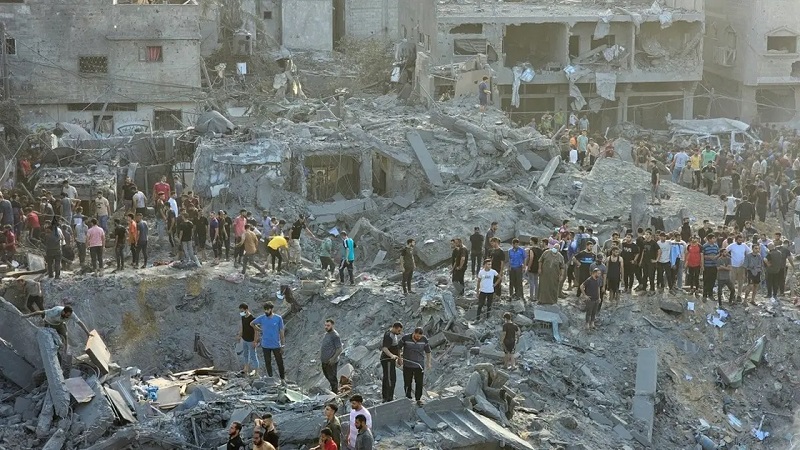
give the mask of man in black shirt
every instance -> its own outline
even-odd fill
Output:
[[[580,287],[587,296],[586,306],[585,325],[587,330],[595,328],[595,319],[600,303],[600,291],[602,286],[602,282],[600,279],[601,270],[599,268],[595,268],[592,272],[590,277],[585,280],[580,286]]]
[[[576,271],[577,272],[576,281],[579,287],[575,296],[580,297],[582,293],[582,283],[590,277],[590,267],[596,260],[596,256],[594,252],[594,242],[590,240],[586,244],[586,248],[578,253],[573,257],[575,266],[577,266]]]
[[[233,422],[229,430],[229,438],[227,443],[226,450],[245,450],[247,448],[240,435],[242,428],[242,424],[239,422]]]
[[[704,242],[706,236],[714,231],[710,224],[709,219],[708,221],[707,219],[703,221],[703,227],[700,228],[697,233],[702,243],[703,242]]]
[[[620,256],[622,257],[624,265],[624,284],[625,292],[629,293],[633,287],[634,275],[637,271],[637,264],[636,263],[640,250],[636,243],[632,242],[632,234],[627,233],[621,247],[621,252]]]
[[[383,335],[380,360],[383,374],[382,379],[382,398],[383,402],[387,402],[392,401],[395,390],[396,382],[396,364],[400,353],[399,344],[402,337],[403,325],[399,322],[395,322],[389,330]]]
[[[490,253],[492,250],[492,240],[495,236],[496,232],[498,228],[498,222],[492,222],[490,228],[487,232],[485,236],[484,251],[486,258],[490,257]],[[478,272],[481,268],[477,268]]]
[[[227,262],[229,260],[230,248],[230,240],[232,224],[232,220],[227,214],[225,210],[220,210],[218,214],[220,222],[220,236],[219,238],[222,244],[225,248],[225,258]]]
[[[194,227],[194,236],[195,248],[200,254],[201,259],[205,261],[205,249],[209,227],[209,221],[202,213],[198,213],[197,217],[195,217],[193,221]]]
[[[179,239],[183,252],[183,262],[195,262],[195,259],[193,243],[194,233],[194,225],[192,221],[188,219],[185,212],[180,215],[181,222],[178,226],[178,231]]]
[[[470,244],[471,256],[470,260],[472,277],[473,281],[482,265],[482,259],[481,259],[483,251],[484,236],[480,232],[480,228],[475,226],[474,232],[470,237]]]
[[[300,244],[300,238],[304,229],[309,235],[313,236],[306,223],[305,215],[300,214],[298,220],[292,224],[290,234],[291,240],[288,241],[289,245],[288,254],[289,252],[288,260],[289,264],[295,264],[299,265],[301,260],[301,254],[302,250]]]
[[[535,302],[538,296],[539,272],[539,259],[543,253],[548,239],[542,239],[542,247],[539,246],[539,239],[535,237],[530,237],[530,247],[528,248],[525,266],[529,284],[529,297],[531,302]]]
[[[506,257],[506,253],[500,247],[500,242],[499,238],[493,237],[491,243],[492,248],[490,253],[486,255],[491,257],[491,268],[498,273],[497,278],[495,281],[494,294],[495,298],[498,299],[502,296],[502,282],[503,270]],[[496,223],[492,225],[496,228]]]
[[[754,205],[750,201],[749,197],[743,197],[736,209],[736,219],[737,225],[739,230],[743,230],[745,225],[745,221],[751,221],[755,220],[755,215],[756,213]]]
[[[242,357],[244,364],[243,370],[245,377],[249,377],[252,369],[257,370],[259,366],[258,353],[255,345],[255,330],[251,324],[255,317],[250,313],[249,306],[245,303],[239,304],[239,312],[241,320],[239,331],[237,336],[242,342]]]
[[[115,228],[113,234],[115,241],[115,245],[116,271],[124,269],[124,250],[127,240],[126,241],[127,230],[125,226],[121,223],[120,219],[114,219]]]
[[[270,444],[275,448],[279,448],[279,436],[271,413],[266,413],[261,418],[255,420],[256,429],[261,428],[264,441]]]
[[[464,278],[468,263],[469,257],[469,253],[460,238],[455,238],[455,247],[452,253],[452,281],[456,290],[456,295],[462,296],[464,292]]]
[[[642,244],[640,256],[640,264],[642,271],[642,277],[643,279],[639,290],[646,291],[648,280],[649,280],[652,294],[654,295],[656,282],[655,277],[656,264],[659,248],[656,241],[652,237],[652,235],[648,233],[645,237],[644,243]]]

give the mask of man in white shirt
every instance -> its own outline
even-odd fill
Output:
[[[689,160],[689,156],[683,148],[674,156],[673,161],[672,182],[678,184],[680,176],[686,165]]]
[[[751,253],[750,247],[744,243],[744,237],[741,235],[737,235],[734,243],[729,245],[727,249],[730,255],[731,261],[731,274],[736,285],[737,289],[737,301],[741,301],[742,286],[747,283],[746,278],[745,258],[747,254]]]
[[[732,222],[735,221],[735,215],[736,207],[738,203],[739,199],[735,198],[733,195],[729,196],[724,196],[723,194],[722,199],[725,203],[724,204],[724,225],[727,226]]]
[[[67,323],[70,319],[74,319],[87,335],[88,337],[91,333],[84,323],[74,314],[71,306],[57,306],[41,311],[37,311],[23,315],[23,317],[42,316],[46,327],[55,329],[62,339],[63,349],[66,353],[66,348],[68,344],[68,336]]]
[[[569,159],[570,163],[575,164],[577,165],[578,161],[578,150],[575,148],[571,148],[569,152]]]
[[[351,406],[351,410],[349,414],[349,427],[348,434],[346,438],[346,446],[352,449],[355,449],[356,441],[358,430],[355,425],[355,418],[360,415],[366,416],[367,422],[367,427],[371,429],[372,425],[372,420],[370,412],[363,405],[363,397],[357,394],[352,396],[350,399]]]
[[[482,269],[478,273],[477,280],[478,302],[478,308],[476,316],[476,322],[480,321],[480,316],[484,303],[486,306],[486,319],[488,320],[493,301],[493,297],[496,287],[500,282],[499,273],[491,268],[492,259],[488,259],[484,260]]]
[[[137,189],[132,199],[134,206],[136,210],[136,214],[142,214],[144,217],[146,214],[146,200],[147,200],[145,195],[142,191]]]
[[[68,180],[63,180],[62,183],[62,193],[66,194],[68,198],[72,199],[76,199],[78,198],[77,189],[73,186],[70,185]]]
[[[107,235],[108,232],[108,225],[110,209],[110,205],[108,200],[103,196],[102,192],[98,191],[96,194],[95,204],[95,208],[96,216],[98,220],[100,226]]]

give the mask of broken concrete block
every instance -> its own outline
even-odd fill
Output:
[[[66,441],[69,436],[67,432],[62,427],[55,431],[50,438],[42,448],[42,450],[61,450],[66,442]]]
[[[495,348],[488,346],[483,346],[480,350],[480,356],[482,356],[499,361],[501,361],[505,358],[504,352],[495,349]]]
[[[614,432],[622,439],[627,440],[631,440],[633,437],[629,431],[626,428],[621,425],[616,425],[613,429]]]
[[[424,142],[418,132],[412,130],[407,133],[406,137],[426,175],[431,184],[435,186],[442,186],[444,183],[438,168],[431,156]]]
[[[637,357],[637,364],[635,384],[635,395],[654,396],[656,392],[657,374],[657,354],[655,349],[639,349]]]
[[[633,400],[631,412],[634,418],[642,422],[645,426],[643,433],[648,441],[649,442],[652,438],[652,430],[654,423],[654,403],[652,398],[640,395],[636,395]]]
[[[663,310],[668,312],[681,314],[684,312],[684,308],[682,304],[675,302],[665,300],[661,300],[659,303],[659,308]]]
[[[92,361],[100,370],[102,375],[109,373],[109,365],[111,362],[111,355],[107,347],[97,331],[93,329],[90,334],[85,347],[85,351]]]
[[[94,393],[90,387],[82,377],[73,377],[65,380],[65,385],[68,391],[75,400],[79,403],[85,403],[90,401],[94,397]]]
[[[540,156],[536,153],[531,151],[526,151],[522,153],[533,169],[539,171],[546,169],[549,161]]]
[[[44,258],[36,254],[28,253],[27,257],[28,263],[28,271],[33,272],[45,271],[46,267]]]
[[[34,376],[35,368],[18,353],[12,347],[10,343],[0,338],[0,373],[7,379],[26,391],[29,392],[35,387]]]
[[[76,405],[74,411],[82,423],[86,424],[86,430],[82,438],[86,438],[86,442],[94,442],[104,435],[114,422],[114,414],[101,389],[101,386],[96,376],[91,376],[87,381],[94,393],[94,397],[90,402]]]
[[[533,324],[533,320],[526,316],[522,314],[517,314],[514,318],[513,320],[515,324],[525,327],[534,325]]]
[[[517,300],[518,301],[513,301],[511,304],[512,311],[518,314],[526,312],[525,311],[525,305],[523,301]]]
[[[70,397],[65,385],[62,369],[58,357],[58,349],[61,342],[59,337],[55,330],[48,328],[40,328],[37,334],[37,341],[47,378],[48,384],[48,391],[52,399],[56,415],[62,418],[67,418],[69,413]]]
[[[447,339],[444,334],[441,332],[434,335],[429,338],[429,344],[431,348],[435,348],[445,344],[447,343]]]
[[[413,401],[405,397],[401,397],[392,401],[377,405],[370,408],[370,412],[373,418],[373,430],[385,426],[391,426],[400,422],[412,420],[415,416],[415,405]]]
[[[481,375],[477,372],[472,372],[470,375],[465,388],[465,395],[470,396],[475,396],[483,387],[483,381]]]
[[[590,410],[589,414],[589,418],[595,422],[601,425],[608,426],[613,426],[614,424],[610,418],[604,414],[598,411]]]
[[[19,310],[11,303],[0,297],[0,338],[4,339],[11,345],[14,350],[36,369],[42,369],[42,358],[38,348],[37,337],[38,327],[22,316]]]
[[[531,170],[532,166],[529,160],[523,155],[518,155],[516,159],[520,164],[523,170],[527,172]]]
[[[42,439],[50,435],[50,430],[52,426],[54,413],[53,403],[48,393],[45,393],[42,408],[38,418],[36,429],[36,434],[38,438]]]

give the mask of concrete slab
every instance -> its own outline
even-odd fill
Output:
[[[526,151],[522,153],[522,154],[529,163],[534,170],[545,170],[549,162],[542,157],[536,153],[531,151]]]
[[[481,347],[479,355],[488,358],[500,361],[504,360],[504,353],[492,347],[486,346]]]
[[[238,422],[243,424],[250,423],[252,414],[254,414],[252,409],[248,408],[240,408],[233,411],[227,425],[228,429],[234,422]]]
[[[28,262],[28,270],[32,272],[45,271],[46,267],[45,261],[43,257],[30,253],[29,252],[27,256]]]
[[[115,416],[106,398],[103,394],[101,385],[96,377],[92,376],[87,381],[94,393],[94,397],[90,402],[76,405],[74,409],[75,413],[86,426],[83,436],[87,442],[94,442],[101,438],[113,424]]]
[[[415,202],[415,198],[412,193],[405,193],[404,195],[400,195],[393,198],[392,201],[395,204],[405,209]]]
[[[56,415],[62,418],[67,418],[69,413],[70,397],[69,393],[66,388],[61,365],[58,359],[58,348],[60,339],[55,330],[48,328],[40,328],[37,334],[37,341],[47,378],[49,393],[53,402],[54,408]]]
[[[373,421],[373,430],[385,426],[397,425],[398,423],[411,420],[416,417],[415,412],[416,407],[413,401],[405,397],[401,397],[390,402],[383,403],[369,408],[370,413]]]
[[[633,400],[631,412],[634,417],[645,425],[644,434],[650,442],[652,438],[652,430],[654,422],[654,403],[652,399],[646,396],[636,395]]]
[[[531,163],[525,155],[518,155],[516,159],[520,164],[524,171],[530,171],[532,167]]]
[[[0,373],[8,380],[14,383],[21,388],[28,392],[35,388],[35,384],[33,376],[36,369],[18,353],[12,348],[11,344],[0,338]]]
[[[635,387],[635,395],[654,396],[656,392],[657,374],[657,354],[655,349],[644,348],[646,349],[639,349],[637,357],[637,363]]]
[[[66,441],[69,436],[67,432],[62,428],[58,428],[60,429],[56,430],[42,448],[42,450],[61,450],[66,442]]]
[[[42,439],[50,435],[50,430],[52,426],[54,413],[53,403],[48,393],[45,393],[45,396],[40,414],[39,415],[35,432],[38,438]]]
[[[387,252],[384,250],[379,250],[376,254],[374,259],[372,263],[372,266],[376,266],[384,262]]]
[[[11,303],[0,297],[0,338],[4,339],[11,345],[14,350],[36,369],[43,368],[41,355],[39,351],[37,339],[38,327],[36,326],[27,319],[22,317],[20,311]]]
[[[613,429],[614,432],[622,439],[627,440],[631,440],[633,437],[629,431],[626,428],[621,425],[616,425]]]
[[[107,386],[103,387],[104,392],[121,421],[129,423],[136,423],[137,419],[133,415],[122,396],[119,392],[112,388]]]
[[[414,151],[421,166],[431,184],[435,186],[442,186],[444,183],[440,174],[437,166],[433,160],[423,140],[417,131],[409,131],[406,136],[410,145]]]
[[[85,403],[90,401],[94,396],[94,392],[84,379],[80,377],[65,379],[65,387],[75,400],[79,403]]]
[[[92,361],[100,370],[102,375],[109,373],[109,365],[111,362],[111,355],[99,334],[96,330],[92,330],[85,346],[85,351]]]
[[[601,425],[610,426],[614,425],[613,421],[606,415],[598,411],[591,410],[589,413],[589,418],[595,422]]]
[[[534,319],[540,321],[551,323],[564,323],[560,315],[560,314],[540,308],[534,308]]]

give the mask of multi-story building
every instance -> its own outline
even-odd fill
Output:
[[[201,37],[200,26],[203,7],[193,0],[160,0],[151,2],[134,0],[0,0],[0,16],[6,27],[6,59],[10,96],[19,103],[26,123],[74,122],[98,131],[111,133],[127,126],[149,127],[154,130],[180,129],[193,122],[196,112],[196,98],[201,92]]]
[[[592,1],[560,2],[529,0],[511,2],[477,1],[470,3],[451,1],[404,0],[400,3],[399,36],[416,45],[415,85],[421,98],[437,98],[445,92],[466,84],[468,95],[478,95],[475,83],[483,73],[491,75],[495,104],[520,121],[546,112],[578,110],[588,114],[594,128],[628,120],[651,127],[664,126],[667,114],[675,118],[692,118],[695,89],[702,78],[704,13],[702,0],[668,0],[654,4],[651,0],[632,0],[601,3]],[[449,67],[475,59],[477,55],[485,55],[486,63],[473,74],[458,74],[451,69],[441,70],[442,66]],[[534,76],[530,81],[520,80],[521,73]]]
[[[705,61],[704,87],[713,92],[708,110],[712,116],[739,117],[746,121],[758,121],[764,123],[784,122],[793,119],[800,104],[800,26],[800,3],[795,0],[706,0]]]

